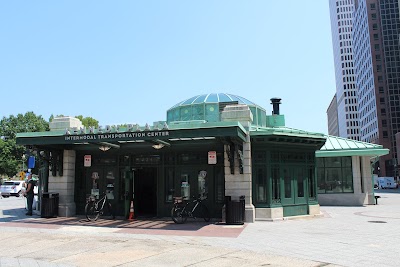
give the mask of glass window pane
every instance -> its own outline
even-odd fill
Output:
[[[304,191],[304,181],[305,177],[304,173],[304,169],[297,169],[297,185],[298,197],[303,197],[305,196]]]
[[[316,158],[316,166],[319,167],[324,167],[324,158]]]
[[[347,167],[342,169],[343,179],[343,191],[346,192],[354,192],[353,185],[352,168]]]
[[[258,167],[256,170],[256,177],[257,181],[256,184],[257,192],[256,190],[257,198],[257,202],[266,202],[266,172],[265,167]]]
[[[289,169],[284,169],[284,186],[285,198],[290,198],[292,197],[292,193],[291,178],[290,174],[288,170]]]
[[[352,166],[352,162],[351,157],[342,157],[342,167],[350,167]]]
[[[318,193],[326,193],[326,184],[325,169],[323,168],[317,168],[317,187]]]
[[[274,166],[272,170],[272,187],[273,199],[275,200],[279,200],[280,198],[280,179],[279,170],[279,166]]]
[[[125,169],[121,169],[120,171],[119,190],[118,192],[119,196],[119,200],[124,200],[126,190],[125,187],[125,182],[129,175],[127,170]]]
[[[280,158],[279,153],[280,152],[274,151],[272,152],[271,153],[271,162],[278,163],[279,163]]]
[[[208,156],[207,152],[203,153],[200,153],[196,154],[192,153],[188,154],[186,153],[178,155],[178,162],[181,164],[191,164],[189,163],[198,164],[203,164],[208,162]]]
[[[258,151],[254,153],[253,159],[254,157],[254,163],[260,163],[265,164],[266,162],[266,154],[263,150],[262,152]]]
[[[315,187],[314,178],[314,168],[309,168],[308,171],[308,175],[309,197],[311,198],[315,198],[315,192],[314,185]]]
[[[165,155],[164,160],[165,164],[175,164],[175,155],[171,153],[169,153]]]
[[[119,165],[122,166],[129,166],[130,164],[130,156],[128,155],[123,155],[119,156]]]
[[[115,176],[113,171],[110,170],[106,172],[106,190],[107,198],[112,199],[114,199],[114,192],[115,180]]]
[[[200,170],[198,174],[198,193],[202,199],[207,199],[208,195],[208,186],[207,171],[203,170]]]
[[[331,192],[338,193],[342,192],[342,184],[340,174],[341,168],[326,168],[326,179],[327,185],[326,192]]]
[[[325,158],[325,167],[341,167],[341,158],[339,157],[327,157],[329,158]]]
[[[181,176],[181,197],[182,197],[187,200],[190,200],[191,193],[190,186],[190,182],[189,184],[190,179],[189,174],[185,173],[182,173]]]
[[[225,183],[224,178],[223,168],[215,168],[215,198],[217,203],[223,203],[224,201],[225,188],[224,187]]]
[[[175,192],[174,173],[174,169],[172,168],[166,168],[165,171],[165,197],[166,195],[165,201],[168,202],[172,202]]]

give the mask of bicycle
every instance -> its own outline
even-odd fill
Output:
[[[89,196],[87,200],[87,202],[85,206],[85,212],[86,218],[90,221],[96,221],[99,217],[100,216],[107,213],[107,211],[110,216],[111,214],[112,219],[115,219],[115,216],[113,212],[111,203],[108,201],[107,194],[105,194],[98,200],[96,200],[95,196]]]
[[[183,197],[174,197],[174,205],[171,211],[171,217],[174,222],[178,224],[182,224],[186,222],[188,217],[195,219],[198,218],[203,218],[205,222],[210,222],[210,214],[208,209],[206,205],[202,202],[203,200],[199,195],[196,199],[194,195],[194,201],[187,201],[185,204]]]

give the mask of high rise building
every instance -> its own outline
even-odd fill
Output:
[[[338,127],[338,119],[337,101],[336,94],[335,94],[327,110],[328,126],[328,134],[331,135],[335,136],[339,136]]]
[[[343,126],[343,113],[350,118],[350,113],[354,107],[346,106],[346,99],[350,106],[353,102],[352,97],[356,97],[357,109],[357,125],[359,129],[359,139],[363,141],[380,144],[390,149],[390,154],[381,158],[375,166],[375,173],[384,176],[398,176],[396,140],[395,136],[400,130],[400,58],[399,37],[400,31],[399,8],[399,0],[330,0],[331,24],[335,63],[338,119],[338,130],[340,136],[344,136]],[[354,75],[354,91],[346,91],[346,85],[341,83],[347,80],[347,73]],[[346,127],[355,123],[347,120]],[[328,125],[332,125],[331,119],[328,115]],[[349,27],[347,17],[352,17]],[[344,106],[340,102],[342,97],[345,101]],[[348,60],[351,62],[341,62],[341,60]],[[349,64],[352,69],[346,69]],[[345,53],[351,51],[350,56]],[[343,96],[339,95],[343,89]]]
[[[357,90],[355,82],[354,64],[353,57],[353,38],[352,27],[353,29],[354,0],[329,0],[331,24],[332,39],[335,69],[336,87],[337,111],[337,116],[338,132],[339,136],[356,140],[360,140],[358,111],[357,94]]]
[[[354,47],[354,62],[356,74],[356,84],[358,88],[358,104],[360,120],[360,132],[361,140],[382,145],[386,148],[390,148],[390,154],[384,157],[380,158],[379,164],[376,165],[376,172],[383,176],[398,176],[397,163],[396,133],[400,130],[400,106],[399,102],[400,92],[400,61],[399,36],[400,31],[399,10],[398,0],[358,0],[355,4],[355,9],[353,25]]]

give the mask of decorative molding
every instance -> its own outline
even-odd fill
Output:
[[[230,143],[226,145],[226,153],[228,157],[228,162],[229,160],[230,166],[231,174],[234,174],[234,166],[235,166],[234,162],[235,148],[235,144],[231,142]]]
[[[240,174],[243,174],[243,163],[244,159],[243,150],[243,146],[240,146],[238,145],[237,151],[239,163],[239,166]]]
[[[49,151],[40,151],[39,156],[40,154],[40,159],[43,163],[43,161],[47,162],[49,170],[52,174],[52,176],[63,176],[63,150],[51,150]]]

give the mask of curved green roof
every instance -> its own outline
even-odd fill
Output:
[[[383,146],[381,145],[374,144],[335,136],[326,135],[327,138],[325,143],[318,152],[316,150],[316,157],[327,157],[350,156],[380,156],[385,155],[389,153],[389,149],[383,148]]]
[[[195,121],[197,120],[211,122],[216,122],[220,121],[220,113],[223,108],[230,103],[235,104],[243,104],[249,106],[250,109],[253,115],[253,125],[264,126],[266,125],[266,113],[265,109],[243,97],[226,93],[211,93],[207,94],[197,95],[182,101],[171,107],[167,112],[167,122],[186,121]]]
[[[207,103],[231,102],[238,102],[238,104],[243,104],[257,106],[256,104],[246,99],[246,98],[231,94],[223,93],[213,93],[209,94],[204,94],[195,96],[178,103],[172,107],[170,108],[172,109],[181,106],[196,104]]]

